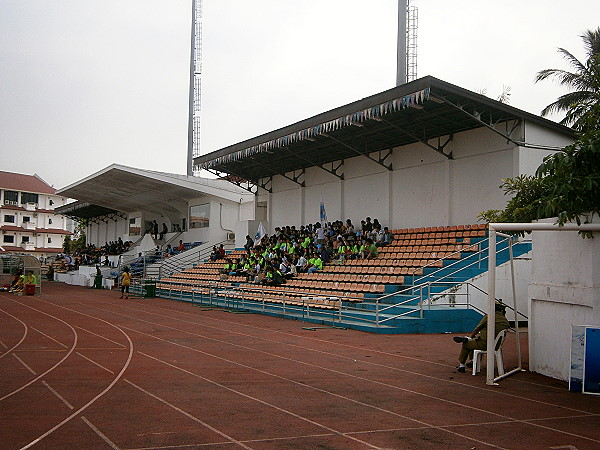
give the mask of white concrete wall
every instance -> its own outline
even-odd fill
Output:
[[[531,281],[532,265],[531,252],[514,259],[516,300],[517,298],[516,306],[518,311],[528,317],[530,316],[529,311],[528,291]],[[496,298],[500,298],[511,307],[514,307],[512,287],[512,276],[510,266],[510,262],[498,266],[496,272]],[[470,287],[468,291],[470,299],[470,304],[482,311],[487,311],[488,305],[488,299],[487,295],[488,287],[488,274],[487,272],[469,281],[475,286],[482,290],[483,292],[477,290]],[[510,321],[514,320],[514,316],[512,311],[508,311],[507,316]],[[456,292],[462,294],[467,294],[467,288],[465,287]],[[525,317],[519,315],[518,321],[527,321]],[[462,301],[463,297],[457,297],[457,302]]]
[[[279,175],[273,178],[272,188],[273,193],[269,195],[269,220],[272,228],[283,225],[299,225],[313,223],[319,219],[319,205],[322,196],[325,204],[329,221],[350,218],[357,227],[366,216],[378,218],[381,223],[392,228],[399,228],[440,225],[454,225],[476,223],[478,214],[485,210],[503,208],[508,200],[499,187],[503,179],[517,175],[526,170],[530,173],[537,167],[548,152],[520,149],[488,129],[483,128],[456,134],[444,150],[452,153],[453,159],[448,159],[421,143],[417,143],[394,149],[387,161],[393,163],[393,172],[365,157],[356,157],[345,160],[340,172],[344,174],[344,181],[319,168],[308,168],[304,174],[305,188]]]
[[[537,124],[529,122],[525,122],[525,142],[534,145],[556,146],[563,147],[572,143],[572,140],[563,134],[555,131],[550,130]]]
[[[518,160],[515,164],[515,168],[518,168],[517,172],[514,176],[522,174],[534,175],[545,157],[556,152],[553,151],[520,147],[516,153]]]
[[[530,370],[558,379],[567,380],[569,376],[571,332],[571,325],[600,325],[600,239],[584,239],[575,232],[565,231],[538,231],[533,233],[533,258],[532,283],[529,288],[530,310],[530,328],[529,332]],[[553,223],[553,218],[543,221]]]

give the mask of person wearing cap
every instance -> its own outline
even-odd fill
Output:
[[[472,360],[473,355],[474,350],[487,350],[487,331],[488,315],[485,315],[468,337],[463,337],[455,336],[452,340],[463,345],[459,357],[459,363],[458,372],[465,373],[465,366],[467,359]],[[495,338],[500,331],[511,327],[505,316],[506,305],[502,303],[496,302],[495,307]],[[467,365],[472,368],[472,361]]]

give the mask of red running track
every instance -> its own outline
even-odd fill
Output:
[[[485,384],[485,369],[478,377],[455,372],[458,348],[449,335],[374,335],[351,330],[332,329],[303,330],[304,323],[251,314],[234,314],[218,310],[206,310],[186,303],[161,299],[143,300],[121,300],[118,293],[50,283],[45,285],[41,296],[29,297],[0,293],[0,449],[193,449],[197,448],[308,449],[357,449],[380,448],[407,449],[472,449],[505,448],[518,449],[600,449],[600,397],[569,393],[565,383],[525,371],[490,387]],[[515,365],[514,342],[506,342],[506,366]]]

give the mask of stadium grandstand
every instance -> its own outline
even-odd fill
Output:
[[[486,303],[484,292],[488,253],[485,224],[476,224],[479,212],[504,206],[506,201],[498,187],[504,178],[533,173],[544,157],[573,141],[573,130],[438,79],[428,76],[194,159],[195,173],[210,172],[215,178],[171,174],[113,165],[60,190],[58,194],[79,200],[61,208],[60,212],[87,224],[88,242],[97,246],[119,239],[134,243],[130,251],[111,260],[114,279],[125,264],[135,267],[140,292],[149,278],[157,281],[156,295],[256,311],[303,320],[387,333],[466,331],[479,319]],[[255,237],[260,226],[269,237],[282,227],[310,227],[320,220],[332,235],[331,222],[350,220],[358,226],[369,215],[393,232],[393,242],[379,250],[376,258],[332,260],[313,273],[301,273],[279,286],[258,286],[246,277],[222,275],[222,263],[209,260],[213,247],[221,245],[233,258],[243,249],[247,236]],[[507,240],[499,243],[497,262],[501,266],[508,261]],[[520,295],[517,308],[524,319],[528,316],[526,295]],[[517,256],[529,252],[532,244],[523,241],[514,247]],[[499,297],[509,293],[510,286],[499,286]],[[154,222],[160,227],[160,237],[152,231]],[[522,294],[527,285],[518,284]]]

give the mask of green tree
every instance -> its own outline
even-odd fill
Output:
[[[561,124],[570,125],[578,132],[578,137],[574,143],[555,153],[546,157],[533,176],[522,175],[518,177],[505,179],[500,187],[506,195],[513,195],[504,210],[487,210],[478,215],[480,219],[489,222],[530,222],[538,219],[556,217],[559,225],[574,221],[580,225],[583,216],[600,214],[600,27],[595,30],[588,30],[582,35],[587,55],[586,63],[581,62],[565,49],[560,48],[559,51],[572,67],[572,72],[559,69],[548,69],[538,72],[535,82],[551,78],[555,79],[573,91],[560,97],[541,111],[543,116],[555,112],[567,112]],[[592,237],[592,233],[583,233],[584,237]]]
[[[574,55],[564,48],[557,49],[570,66],[571,71],[560,69],[546,69],[538,72],[535,78],[536,82],[548,79],[554,80],[571,91],[561,96],[542,110],[542,117],[554,113],[566,113],[561,123],[567,126],[571,126],[576,130],[583,131],[592,129],[598,126],[598,122],[590,123],[590,115],[600,118],[600,68],[600,27],[595,30],[587,30],[581,37],[583,41],[587,58],[585,62],[579,61]]]
[[[480,219],[488,222],[530,222],[537,219],[555,217],[560,225],[573,220],[580,225],[582,216],[589,214],[600,214],[600,127],[582,134],[574,143],[555,153],[546,157],[534,176],[524,175],[514,178],[505,179],[500,187],[504,190],[505,195],[513,195],[504,210],[488,210],[479,215]],[[585,120],[598,120],[598,117],[589,117]],[[592,237],[589,232],[585,237]]]
[[[64,253],[69,254],[71,250],[71,237],[67,235],[68,236],[65,236],[63,243],[63,249]]]
[[[537,218],[548,217],[557,217],[559,225],[571,221],[581,223],[581,216],[589,213],[600,215],[600,127],[582,134],[572,145],[566,147],[561,151],[546,157],[538,169],[536,175],[541,180],[545,189],[537,207]],[[585,119],[591,119],[589,115]]]

